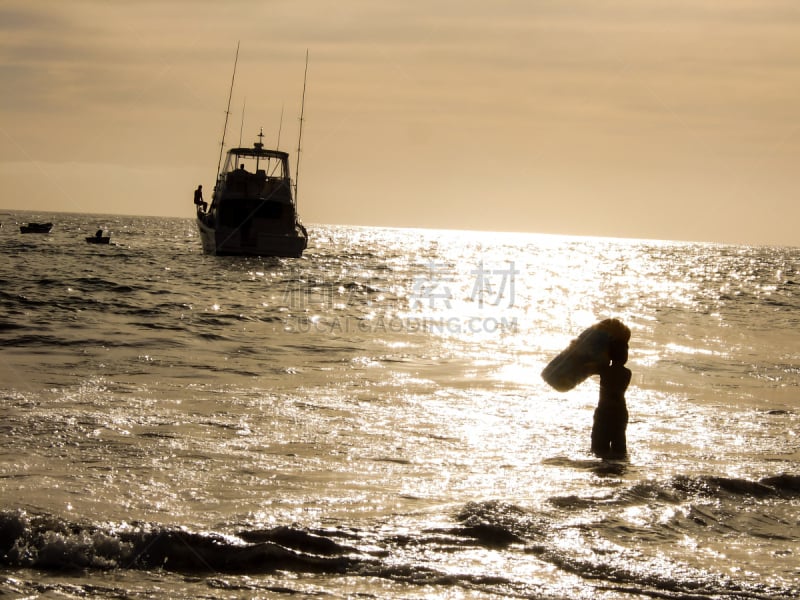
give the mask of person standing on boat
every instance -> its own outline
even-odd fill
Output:
[[[201,207],[203,212],[207,212],[207,203],[203,200],[202,185],[198,185],[198,186],[194,193],[194,204],[199,207]]]

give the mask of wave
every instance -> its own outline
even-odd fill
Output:
[[[626,504],[637,504],[651,500],[658,500],[677,503],[688,499],[692,496],[703,496],[720,498],[728,496],[746,496],[754,498],[775,497],[783,498],[800,495],[800,475],[781,473],[755,480],[708,475],[691,476],[678,475],[666,482],[640,482],[622,491],[615,497],[614,502]],[[543,459],[542,464],[580,469],[592,472],[598,475],[623,475],[628,469],[627,461],[621,461],[594,459],[573,459],[566,457],[554,457]],[[567,497],[554,497],[550,499],[553,504],[569,506],[572,500],[578,505],[582,505],[589,501],[572,496]]]
[[[678,491],[713,497],[734,496],[741,496],[757,498],[772,496],[780,497],[800,494],[800,476],[785,473],[764,478],[757,481],[739,478],[733,478],[714,476],[704,476],[692,477],[680,476],[675,478],[672,483],[672,487]]]
[[[197,533],[178,528],[139,523],[112,526],[71,522],[49,515],[28,516],[25,512],[2,512],[0,516],[0,562],[6,566],[51,570],[97,569],[162,569],[181,572],[267,573],[279,570],[303,572],[344,572],[360,559],[350,557],[350,550],[320,536],[286,528],[273,532],[252,532],[249,537],[258,541],[248,543],[242,538],[213,533]],[[272,538],[279,539],[281,543],[273,542]]]
[[[706,527],[715,517],[712,511],[693,506],[682,520],[666,523],[662,527],[634,526],[608,515],[593,523],[577,524],[558,515],[564,510],[586,509],[594,514],[598,506],[574,501],[558,505],[556,512],[535,510],[498,500],[468,502],[455,512],[449,525],[413,530],[391,531],[382,523],[373,529],[339,527],[327,529],[280,526],[268,529],[247,529],[229,533],[191,531],[185,527],[139,522],[113,524],[69,521],[48,514],[30,515],[21,510],[0,512],[0,566],[53,571],[129,569],[150,571],[155,570],[209,577],[220,574],[256,575],[282,572],[377,578],[421,586],[435,585],[478,590],[491,594],[546,597],[542,584],[518,575],[437,568],[437,561],[427,562],[425,556],[450,556],[479,549],[542,562],[565,573],[593,583],[587,585],[614,593],[669,598],[779,598],[800,597],[798,589],[736,580],[725,574],[670,562],[663,557],[648,559],[623,545],[587,552],[602,537],[621,540],[626,536],[638,543],[670,544],[684,535],[686,526]],[[677,502],[686,494],[693,496],[717,493],[761,497],[766,493],[776,496],[800,494],[800,476],[782,474],[755,482],[725,478],[678,478],[661,486],[643,482],[620,492],[608,502],[631,503],[657,498],[659,502]],[[574,534],[589,540],[589,546],[574,546]]]
[[[147,338],[130,336],[126,339],[102,338],[83,336],[68,338],[61,335],[55,335],[28,333],[16,336],[7,338],[5,343],[10,346],[22,348],[39,349],[42,353],[47,353],[59,348],[78,348],[107,347],[140,349],[148,349],[155,346],[161,349],[172,348],[182,348],[187,345],[177,338]],[[83,333],[83,329],[75,328],[78,332]]]

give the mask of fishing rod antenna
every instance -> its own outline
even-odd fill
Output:
[[[243,102],[242,113],[241,121],[240,126],[239,147],[243,146],[242,145],[242,141],[243,129],[245,115],[246,103],[246,97]]]
[[[300,123],[299,130],[295,177],[295,207],[297,207],[298,197],[298,189],[299,171],[301,152],[302,131],[304,119],[304,107],[306,88],[309,52],[307,48],[305,62],[304,80],[301,104]]]
[[[238,41],[236,51],[233,71],[226,112],[225,117],[222,139],[215,182],[215,189],[219,178],[219,173],[220,173],[222,157],[224,152],[225,139],[227,130],[228,119],[230,114],[230,108],[238,60],[240,41]]]

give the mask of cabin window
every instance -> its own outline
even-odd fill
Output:
[[[281,217],[283,213],[284,205],[277,202],[267,201],[260,204],[257,211],[257,215],[259,218],[272,219],[277,219]]]

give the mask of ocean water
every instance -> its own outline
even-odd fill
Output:
[[[303,259],[225,258],[203,256],[193,220],[90,215],[5,213],[0,237],[0,596],[12,598],[350,598],[800,598],[800,249],[534,235],[315,226]],[[566,394],[550,389],[539,376],[543,366],[586,327],[605,317],[619,317],[631,328],[628,459],[600,461],[589,453],[589,436],[599,385],[594,377]],[[50,235],[19,234],[18,222],[54,220]],[[112,245],[95,247],[82,240],[101,226],[111,231]]]

